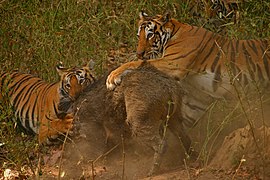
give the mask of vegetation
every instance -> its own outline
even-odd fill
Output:
[[[150,15],[161,14],[168,11],[176,18],[184,22],[200,26],[204,26],[209,29],[217,32],[223,29],[223,34],[238,38],[256,38],[269,36],[269,26],[270,6],[268,1],[248,1],[239,5],[240,16],[237,24],[232,23],[231,19],[222,19],[220,24],[216,24],[210,23],[217,19],[216,15],[211,19],[205,14],[205,10],[195,9],[193,5],[200,6],[193,0],[186,0],[181,3],[175,0],[171,0],[166,2],[160,1],[142,1],[138,2],[128,1],[102,1],[88,0],[69,1],[65,0],[55,1],[44,1],[33,0],[29,1],[2,1],[0,5],[0,20],[1,24],[0,33],[1,42],[0,57],[1,70],[11,70],[15,69],[36,74],[45,79],[52,81],[56,79],[56,73],[51,69],[60,61],[67,65],[78,65],[86,63],[89,59],[93,59],[97,62],[98,72],[103,74],[111,50],[117,51],[126,46],[129,52],[134,52],[136,48],[136,36],[138,15],[139,11],[144,10]]]
[[[217,15],[210,16],[206,5],[195,0],[186,0],[180,1],[174,0],[164,1],[158,0],[138,1],[106,0],[102,1],[90,0],[76,0],[71,1],[67,0],[45,1],[40,0],[18,1],[14,0],[6,1],[0,1],[0,63],[1,71],[17,70],[37,75],[46,80],[52,82],[58,79],[57,74],[54,70],[56,64],[61,60],[66,66],[86,64],[92,58],[96,63],[96,70],[97,74],[102,75],[109,69],[116,66],[125,61],[128,61],[135,58],[137,23],[138,15],[141,10],[145,10],[149,15],[162,14],[166,12],[170,12],[172,17],[179,19],[180,21],[199,26],[203,26],[208,29],[233,38],[265,38],[270,36],[270,2],[259,0],[243,0],[237,6],[237,15],[230,17],[220,19]],[[26,137],[14,129],[14,124],[11,120],[13,118],[9,108],[3,107],[0,103],[0,165],[3,164],[0,168],[13,167],[20,169],[25,164],[29,165],[30,155],[37,147],[32,141],[25,142]],[[20,153],[25,151],[25,156]],[[5,143],[2,148],[2,143]]]

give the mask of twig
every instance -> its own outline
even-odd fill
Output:
[[[157,150],[155,150],[153,161],[153,165],[152,168],[151,168],[148,176],[150,176],[151,177],[159,167],[160,165],[160,161],[162,152],[164,151],[165,143],[166,134],[168,126],[169,121],[171,117],[170,115],[171,113],[171,105],[172,105],[175,103],[171,101],[168,101],[168,109],[166,117],[166,121],[165,122],[163,132],[160,143],[158,145]]]
[[[262,162],[263,177],[265,180],[265,159],[264,157],[266,153],[266,125],[264,115],[263,104],[262,93],[260,89],[256,83],[255,84],[255,88],[256,88],[259,95],[259,99],[261,110],[262,119],[263,127],[263,148],[262,152],[263,154],[260,153],[261,156]],[[258,151],[260,152],[260,150]]]
[[[102,154],[99,156],[93,161],[91,161],[92,176],[92,180],[96,179],[95,178],[94,169],[94,164],[101,158],[109,154],[110,153],[120,145],[118,144],[116,145],[108,151],[106,153]]]
[[[41,169],[41,159],[40,150],[40,146],[37,148],[39,148],[38,153],[38,162],[36,170],[36,174],[34,171],[33,174],[34,172],[35,178],[36,179],[38,180],[39,178],[39,173]],[[32,168],[30,169],[33,171]]]
[[[74,112],[74,117],[77,117],[77,115],[82,106],[82,104],[86,101],[88,100],[86,99],[85,99],[82,101],[81,102],[77,108],[76,109],[75,114]]]
[[[122,170],[122,175],[121,179],[124,180],[125,170],[125,152],[124,139],[123,135],[121,135],[122,145],[122,161],[123,165]]]
[[[110,153],[120,145],[118,144],[116,145],[108,151],[106,153],[102,154],[96,158],[93,162],[94,163],[95,163],[101,158],[109,154]]]
[[[91,165],[92,173],[92,180],[96,179],[95,178],[94,169],[94,161],[91,161]]]
[[[63,155],[64,150],[67,139],[68,139],[69,129],[68,130],[65,136],[65,137],[61,151],[61,157],[60,155],[59,165],[58,178],[56,179],[60,180],[61,176],[62,163]]]
[[[243,155],[237,168],[235,171],[235,173],[232,178],[232,180],[234,180],[236,175],[237,175],[237,173],[239,170],[242,164],[242,163],[246,161],[244,158],[244,155]]]
[[[187,166],[186,161],[187,160],[183,159],[185,167],[187,172],[188,178],[190,180],[191,179],[188,167]]]
[[[26,152],[25,151],[27,158],[27,160],[29,164],[30,169],[32,172],[34,176],[39,177],[39,172],[41,168],[40,167],[40,163],[41,165],[40,161],[41,157],[40,156],[40,152],[38,149],[38,156],[39,158],[38,163],[37,172],[35,172],[34,167],[31,161],[28,153]],[[26,146],[25,141],[22,141],[24,146],[25,148]],[[39,149],[39,146],[38,147]]]

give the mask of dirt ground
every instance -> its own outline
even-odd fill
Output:
[[[161,74],[154,72],[141,70],[127,75],[120,86],[115,91],[107,91],[104,77],[86,91],[77,103],[77,120],[81,125],[79,137],[75,137],[65,145],[64,151],[57,150],[51,151],[44,166],[43,173],[43,179],[54,179],[58,176],[64,179],[152,179],[156,180],[171,179],[197,179],[202,180],[207,179],[270,179],[270,128],[266,126],[261,127],[262,122],[269,123],[270,111],[270,102],[265,102],[263,112],[257,105],[256,101],[251,101],[255,108],[249,104],[247,112],[240,108],[234,111],[235,107],[228,106],[229,102],[225,101],[226,109],[223,101],[213,102],[214,106],[194,128],[190,128],[187,132],[191,138],[193,148],[199,154],[195,159],[187,156],[181,143],[169,129],[166,134],[165,148],[161,154],[161,158],[159,170],[149,178],[149,170],[153,167],[154,146],[153,142],[157,134],[146,126],[145,131],[132,131],[130,123],[125,120],[131,116],[145,125],[143,121],[146,116],[151,123],[161,125],[160,119],[166,119],[168,102],[171,98],[174,101],[180,100],[185,93],[176,81],[172,80]],[[250,129],[243,111],[248,115],[251,124],[257,125]],[[149,100],[153,104],[146,104]],[[156,114],[163,114],[157,117]],[[158,82],[160,86],[156,86]]]

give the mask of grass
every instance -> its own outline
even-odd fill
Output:
[[[79,0],[75,1],[61,0],[52,1],[30,0],[29,1],[3,0],[0,4],[0,63],[1,71],[19,70],[20,71],[34,74],[50,82],[56,81],[58,78],[55,69],[56,64],[61,61],[67,66],[80,65],[85,64],[92,58],[96,63],[96,72],[100,75],[104,74],[108,69],[128,60],[130,55],[135,53],[137,40],[136,36],[138,15],[141,10],[145,10],[149,15],[162,14],[166,12],[170,12],[172,16],[184,22],[199,26],[203,26],[208,29],[233,38],[264,38],[270,36],[270,2],[266,1],[246,0],[245,3],[239,5],[239,18],[235,25],[232,19],[219,19],[215,16],[211,18],[207,15],[205,9],[199,6],[201,4],[194,0],[185,0],[180,3],[176,0],[163,1],[159,0],[139,1],[125,1],[119,0],[113,1]],[[29,141],[25,144],[21,139],[27,138],[14,128],[13,118],[11,108],[4,109],[1,105],[0,110],[0,120],[1,124],[0,133],[0,142],[4,142],[7,144],[1,149],[0,161],[8,162],[5,166],[14,166],[20,169],[24,165],[29,163],[24,161],[29,158],[30,151],[26,151],[26,156],[19,154],[25,146],[29,149],[36,149],[35,142]]]
[[[149,14],[163,13],[168,10],[172,15],[182,21],[200,26],[204,25],[207,28],[214,31],[219,31],[224,28],[211,24],[207,17],[203,16],[204,11],[202,11],[198,18],[193,16],[190,12],[190,7],[193,1],[185,1],[181,4],[176,1],[171,0],[166,2],[160,1],[144,1],[136,3],[129,1],[125,2],[121,1],[105,1],[99,2],[94,0],[90,1],[83,0],[73,1],[62,0],[60,1],[43,1],[34,0],[30,1],[2,1],[0,5],[0,20],[1,24],[0,29],[1,46],[0,57],[2,70],[18,69],[23,71],[30,72],[50,81],[56,80],[56,72],[51,69],[60,61],[67,65],[78,65],[86,63],[90,59],[94,59],[97,63],[97,71],[102,74],[106,69],[106,63],[110,50],[118,50],[125,44],[129,52],[134,52],[136,48],[136,35],[138,14],[140,10],[145,10]],[[270,33],[265,30],[270,28],[269,17],[269,3],[265,2],[249,1],[241,9],[239,24],[233,24],[226,26],[224,34],[227,34],[232,37],[249,38],[267,37]]]

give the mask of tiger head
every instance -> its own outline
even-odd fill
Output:
[[[56,66],[57,71],[60,76],[60,93],[62,97],[60,98],[67,98],[73,101],[75,100],[84,89],[95,81],[95,78],[92,72],[92,68],[90,64],[87,65],[79,68],[77,67],[69,68],[65,68],[61,65]]]
[[[139,17],[140,15],[140,21],[139,19],[138,26],[139,26],[137,35],[139,39],[137,49],[137,57],[140,59],[145,59],[143,60],[151,59],[155,59],[160,57],[163,56],[164,47],[168,41],[170,39],[173,27],[170,16],[168,13],[163,16],[161,15],[157,15],[153,17],[148,16],[145,12],[140,12]]]

